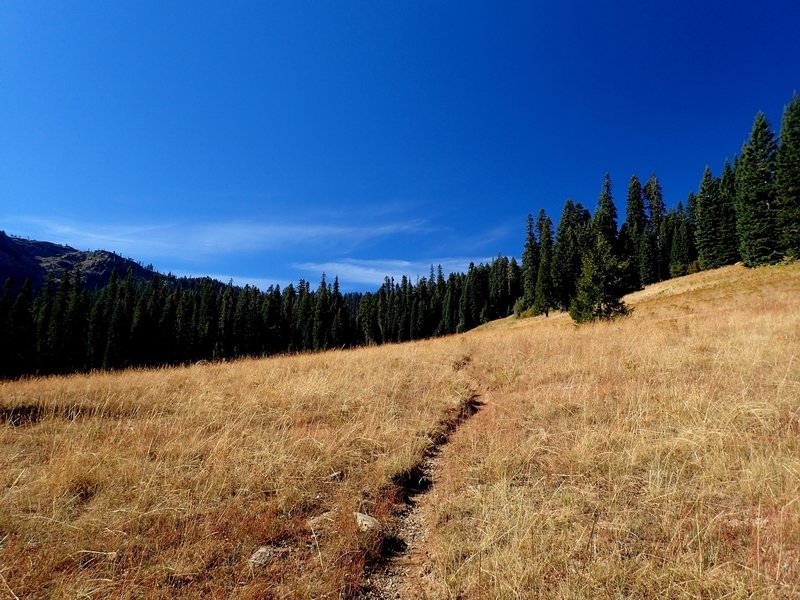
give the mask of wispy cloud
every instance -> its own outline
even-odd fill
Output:
[[[5,217],[3,221],[9,232],[35,236],[84,249],[106,249],[138,257],[173,258],[202,258],[212,255],[237,254],[314,245],[323,248],[336,247],[340,252],[353,249],[364,243],[397,235],[428,232],[430,228],[422,220],[415,220],[386,223],[371,223],[354,226],[331,223],[267,222],[225,221],[210,223],[127,224],[111,223],[76,223],[64,220],[35,217]]]
[[[431,265],[436,269],[440,264],[446,277],[450,272],[466,272],[471,261],[476,264],[489,262],[492,258],[484,257],[445,257],[420,260],[374,259],[365,260],[357,259],[348,259],[324,262],[315,262],[295,263],[294,267],[315,276],[324,272],[331,278],[337,275],[345,288],[359,284],[381,285],[387,276],[398,280],[404,275],[414,281],[418,278],[429,276]]]

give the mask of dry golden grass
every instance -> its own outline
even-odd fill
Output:
[[[358,589],[365,562],[375,558],[381,536],[358,531],[351,513],[360,509],[388,522],[395,498],[390,477],[414,465],[455,398],[479,390],[487,405],[452,437],[433,493],[429,597],[765,597],[800,593],[800,264],[749,271],[732,267],[659,284],[629,297],[634,314],[619,321],[575,328],[566,315],[496,322],[462,336],[405,345],[181,368],[0,383],[0,540],[0,596],[73,598],[78,597],[343,597]],[[334,523],[312,532],[307,519],[335,509]],[[248,558],[261,545],[271,549],[265,566],[249,565]]]
[[[487,406],[453,437],[431,504],[434,524],[429,597],[446,598],[780,597],[800,594],[800,264],[749,271],[737,266],[659,284],[627,298],[635,310],[630,318],[575,329],[563,315],[492,326],[464,336],[472,360],[469,375],[483,382]]]
[[[0,427],[0,577],[0,597],[12,592],[21,597],[282,597],[337,597],[349,593],[360,581],[365,559],[375,554],[379,538],[358,532],[351,514],[358,509],[383,519],[394,500],[388,478],[416,463],[443,414],[452,408],[454,396],[469,394],[463,375],[451,367],[461,356],[458,342],[441,340],[430,343],[181,368],[7,382],[0,385],[0,407],[6,416]],[[314,538],[307,519],[335,509],[335,533],[322,531]],[[271,560],[263,567],[251,566],[247,559],[260,546],[271,546]],[[329,476],[339,470],[345,476],[339,481]]]

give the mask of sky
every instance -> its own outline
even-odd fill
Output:
[[[339,276],[343,290],[375,290],[386,276],[425,276],[431,264],[456,272],[498,255],[521,256],[526,215],[544,208],[556,223],[568,197],[594,210],[604,173],[610,172],[621,219],[629,176],[657,174],[670,207],[696,189],[706,164],[716,173],[740,149],[760,109],[778,132],[783,108],[800,85],[800,3],[793,0],[644,2],[640,1],[474,2],[347,0],[57,2],[6,0],[0,4],[0,228],[11,234],[89,249],[109,249],[165,272],[212,277],[260,286]]]

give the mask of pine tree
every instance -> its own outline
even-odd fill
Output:
[[[368,345],[381,344],[380,331],[377,320],[375,295],[368,292],[361,299],[358,309],[358,321],[364,343]]]
[[[262,305],[262,321],[264,325],[264,346],[266,354],[273,354],[287,349],[288,340],[285,335],[286,328],[284,322],[283,299],[279,286],[271,286]]]
[[[648,267],[642,267],[647,271],[654,273],[656,282],[669,277],[669,255],[671,247],[669,236],[669,231],[665,224],[666,206],[663,197],[662,187],[655,173],[653,173],[644,186],[643,193],[647,209],[649,213],[649,230],[653,239],[650,240],[653,264]]]
[[[617,211],[612,194],[612,187],[610,175],[606,173],[599,198],[597,208],[593,218],[595,230],[600,235],[601,235],[612,249],[616,248],[617,240]]]
[[[540,263],[537,275],[533,308],[535,314],[542,314],[549,315],[549,310],[554,304],[553,294],[552,267],[553,242],[552,235],[552,222],[543,209],[541,209],[537,221],[537,229],[540,246]]]
[[[720,231],[721,202],[720,193],[720,181],[712,175],[710,168],[706,166],[697,196],[696,217],[696,235],[700,266],[704,269],[709,269],[721,266],[720,249],[721,236]]]
[[[582,273],[577,285],[577,294],[569,309],[571,317],[578,323],[599,319],[608,319],[627,312],[627,308],[621,298],[623,281],[619,262],[604,234],[593,226],[590,246],[583,257]]]
[[[472,291],[473,281],[469,274],[464,278],[464,281],[459,299],[458,308],[458,322],[456,328],[456,332],[463,332],[473,328],[476,324],[474,316],[474,308],[471,302],[473,296]],[[469,268],[469,273],[471,273],[475,267],[471,261]]]
[[[647,226],[647,215],[645,211],[645,206],[642,186],[637,176],[634,173],[629,181],[626,210],[626,223],[631,234],[631,238],[634,244],[638,244],[638,238]]]
[[[214,291],[212,280],[206,276],[203,281],[200,296],[200,303],[197,327],[197,337],[198,351],[201,356],[212,358],[217,343],[219,318],[218,309],[218,298]],[[187,310],[186,318],[188,319],[189,315]]]
[[[50,373],[52,369],[54,352],[50,345],[51,314],[53,310],[54,290],[55,284],[52,272],[48,274],[44,287],[38,295],[34,304],[35,337],[36,343],[36,358],[37,370],[42,373]]]
[[[10,327],[9,316],[13,300],[12,293],[13,283],[10,277],[5,280],[2,299],[0,302],[0,377],[2,377],[10,375],[10,364],[12,348],[9,339],[9,331]]]
[[[15,376],[34,372],[35,368],[36,347],[34,341],[35,329],[31,286],[30,281],[26,278],[13,304],[11,305],[6,323],[7,327],[7,338],[10,352],[8,352],[9,363],[4,367],[8,375]]]
[[[526,239],[523,250],[522,259],[522,276],[523,298],[524,308],[528,308],[532,306],[535,298],[535,287],[538,274],[539,260],[539,245],[535,237],[534,230],[534,224],[532,215],[528,213],[526,228]]]
[[[573,204],[572,200],[568,199],[565,204],[557,230],[553,253],[553,266],[552,271],[554,294],[554,300],[557,308],[567,310],[576,293],[576,285],[581,272],[581,258],[583,230],[586,226],[587,216],[580,205]]]
[[[519,298],[521,294],[521,269],[517,262],[515,257],[512,257],[508,265],[506,282],[507,281],[508,290],[507,294],[508,302],[504,316],[512,314],[514,305],[517,298]]]
[[[719,192],[717,258],[720,265],[726,265],[735,263],[740,259],[739,248],[739,241],[737,230],[735,205],[736,201],[736,193],[735,174],[729,162],[726,159],[719,184]]]
[[[756,117],[748,140],[742,148],[742,154],[736,169],[736,198],[737,230],[740,242],[740,251],[744,264],[749,267],[777,262],[781,257],[775,219],[775,193],[774,180],[777,145],[771,128],[765,116],[759,112]]]
[[[316,350],[321,350],[329,347],[330,314],[330,300],[328,287],[325,274],[323,273],[321,281],[316,293],[313,320],[313,348]]]
[[[461,280],[456,274],[451,273],[447,280],[444,300],[443,315],[443,334],[455,333],[458,327],[459,321],[459,312],[461,293]]]
[[[65,324],[65,341],[66,369],[71,372],[77,370],[85,370],[87,366],[87,347],[88,299],[83,289],[80,268],[76,267],[73,275],[73,279],[67,304]]]
[[[641,270],[639,247],[648,225],[642,186],[637,176],[633,174],[629,182],[626,209],[626,219],[620,231],[619,241],[622,257],[628,263],[625,272],[626,290],[632,291],[641,288],[641,281],[640,276]]]
[[[191,324],[191,311],[187,310],[188,304],[182,303],[182,290],[178,287],[173,292],[166,295],[163,301],[158,317],[157,356],[160,362],[171,364],[176,364],[188,359],[182,351],[193,350],[196,342],[192,334],[199,331],[189,331]]]
[[[294,339],[293,342],[293,350],[299,351],[313,349],[313,333],[314,305],[309,283],[301,279],[298,285],[298,298],[294,305],[293,324]]]
[[[669,270],[671,278],[686,275],[688,272],[691,259],[691,250],[689,228],[689,220],[684,210],[682,203],[679,202],[675,211],[671,212],[668,216],[672,232]]]
[[[775,183],[777,210],[777,224],[779,231],[781,245],[786,254],[796,259],[800,258],[800,99],[795,92],[791,101],[786,107],[783,114],[780,138],[781,142],[777,152],[776,162]]]
[[[335,276],[331,296],[332,318],[330,334],[331,344],[333,348],[340,348],[348,344],[347,325],[347,312],[340,289],[338,276]]]
[[[135,297],[132,269],[129,269],[125,279],[116,296],[116,300],[113,306],[108,324],[108,332],[103,359],[103,369],[113,369],[127,366],[131,361],[130,348],[130,336]]]
[[[117,300],[118,292],[118,279],[116,269],[113,269],[108,283],[102,290],[90,310],[87,350],[87,360],[89,368],[103,368],[103,361],[108,338],[108,331],[112,313]]]

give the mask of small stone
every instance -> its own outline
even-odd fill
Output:
[[[327,511],[327,512],[312,518],[308,520],[308,525],[314,530],[318,529],[324,526],[333,522],[335,517],[335,511]]]
[[[355,512],[354,515],[357,524],[360,530],[364,532],[371,531],[383,531],[383,526],[378,520],[371,516],[363,513]]]
[[[264,566],[271,559],[279,559],[285,556],[291,552],[291,548],[275,546],[261,546],[254,552],[248,560],[252,564],[258,566]]]
[[[249,559],[250,563],[257,566],[264,566],[268,562],[271,555],[271,548],[267,546],[260,547],[253,553]]]

